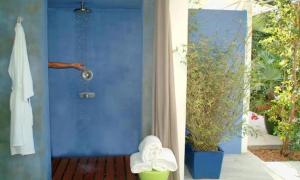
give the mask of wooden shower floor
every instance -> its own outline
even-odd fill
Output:
[[[52,179],[55,180],[136,180],[139,178],[130,172],[129,157],[127,156],[120,156],[116,157],[102,157],[80,158],[56,158],[52,159]]]

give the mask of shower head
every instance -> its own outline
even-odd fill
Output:
[[[77,13],[91,13],[92,10],[86,7],[85,6],[84,0],[82,0],[81,3],[80,8],[78,8],[74,9],[74,12]]]

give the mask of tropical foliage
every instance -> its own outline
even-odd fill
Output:
[[[250,109],[260,114],[264,114],[265,110],[270,107],[270,103],[274,98],[274,88],[280,84],[283,79],[283,73],[282,69],[280,65],[280,58],[274,54],[270,53],[260,42],[266,39],[271,35],[266,32],[266,23],[269,21],[268,14],[264,14],[253,17],[253,29],[252,54],[252,60],[251,83],[251,90]]]
[[[299,137],[299,110],[300,84],[299,80],[300,60],[300,2],[296,3],[293,3],[289,0],[275,0],[276,10],[269,14],[267,24],[265,30],[268,35],[269,36],[260,42],[263,47],[270,53],[279,59],[279,64],[283,74],[282,80],[280,84],[274,87],[274,100],[271,101],[271,109],[267,110],[267,114],[272,121],[278,122],[278,126],[276,132],[283,142],[281,153],[284,155],[288,155],[291,149],[299,148],[299,140],[296,139]]]

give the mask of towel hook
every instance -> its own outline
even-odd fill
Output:
[[[17,22],[18,23],[22,23],[23,19],[23,17],[19,16],[18,15]]]

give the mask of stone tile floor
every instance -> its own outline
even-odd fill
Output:
[[[275,180],[300,180],[300,162],[298,161],[290,161],[286,162],[264,162],[267,168],[268,167],[270,171],[269,172]]]
[[[282,143],[279,137],[270,135],[268,134],[267,133],[265,126],[264,117],[260,116],[257,117],[260,117],[256,120],[248,120],[248,124],[254,128],[258,131],[258,136],[256,137],[249,136],[248,139],[248,146],[272,146],[281,145]]]
[[[225,155],[223,165],[221,176],[220,180],[300,180],[300,161],[276,162],[264,162],[250,152],[244,154],[238,155]],[[187,168],[185,168],[185,180],[193,180]]]
[[[246,154],[236,155],[225,155],[223,165],[221,176],[220,180],[271,180],[274,178],[270,175],[269,170],[260,159],[251,153],[244,153]],[[187,168],[185,170],[185,180],[192,180],[192,178]]]

